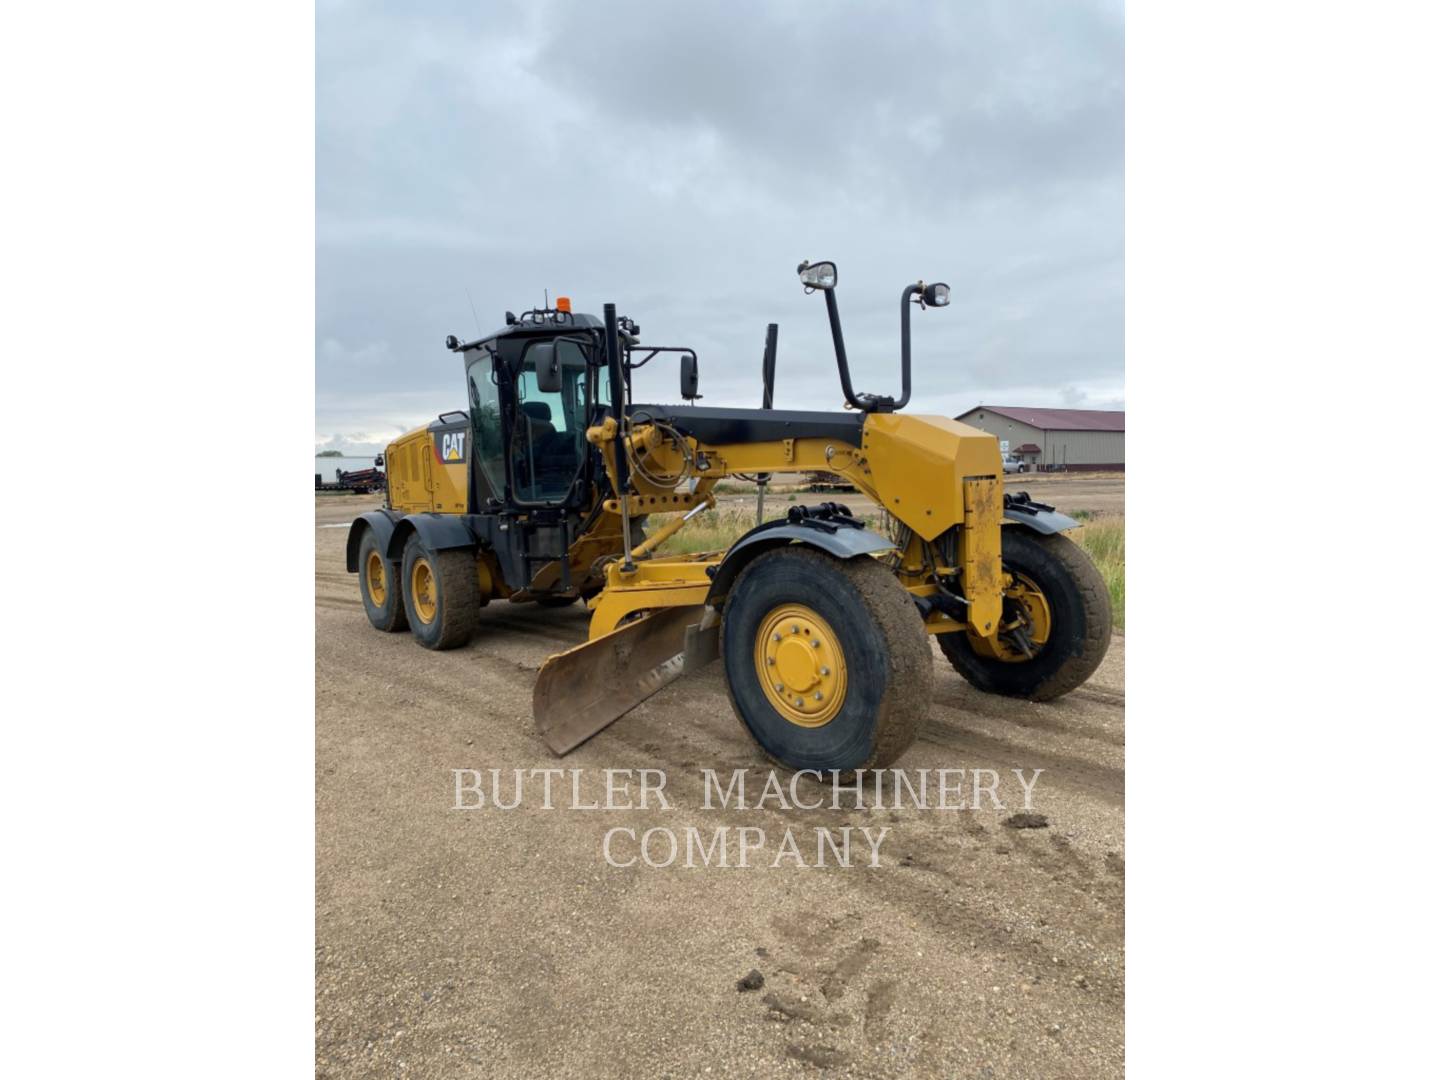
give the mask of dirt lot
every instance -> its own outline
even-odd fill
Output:
[[[1120,1075],[1123,1064],[1124,639],[1118,636],[1093,682],[1058,703],[1039,705],[979,695],[936,654],[936,693],[928,725],[901,767],[998,770],[1007,810],[799,809],[703,810],[701,769],[750,769],[752,800],[767,771],[729,708],[719,665],[672,685],[559,763],[532,730],[530,688],[544,657],[584,640],[585,612],[496,603],[485,611],[483,632],[467,649],[438,654],[369,628],[344,557],[345,523],[375,499],[317,496],[317,1074],[323,1076],[832,1076],[1083,1077]],[[533,785],[517,810],[456,811],[452,768],[501,769],[508,796],[511,770],[560,766],[581,772],[581,800],[604,803],[603,768],[664,769],[671,810],[569,810],[570,779],[547,811]],[[601,853],[608,829],[762,828],[769,844],[743,867],[692,867],[676,866],[611,868]],[[874,869],[865,853],[852,868],[769,866],[787,825],[814,858],[813,829],[889,828]],[[1015,484],[1064,509],[1123,510],[1123,477]],[[1000,824],[1019,806],[1012,769],[1040,770],[1033,803],[1050,827],[1019,830]],[[754,967],[765,977],[763,989],[738,993],[735,983]]]

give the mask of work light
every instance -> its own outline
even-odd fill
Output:
[[[803,284],[808,288],[826,290],[834,289],[837,282],[837,272],[835,263],[828,261],[824,261],[812,264],[807,261],[800,264],[798,272]]]

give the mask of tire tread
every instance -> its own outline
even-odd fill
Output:
[[[380,549],[373,530],[367,528],[359,548],[359,568],[358,575],[363,607],[372,626],[383,632],[392,633],[406,631],[409,627],[400,581],[400,569],[385,559],[385,564],[389,576],[388,587],[391,603],[388,615],[381,612],[377,620],[377,609],[373,608],[369,597],[366,570],[369,552],[373,549],[379,551],[384,561],[384,554]]]
[[[473,549],[460,549],[432,552],[426,550],[417,533],[407,541],[405,560],[402,564],[401,578],[405,591],[407,615],[409,610],[409,568],[414,550],[430,561],[439,589],[439,631],[430,641],[423,637],[420,628],[425,625],[417,619],[410,619],[410,628],[417,642],[424,647],[435,650],[447,650],[466,645],[478,630],[481,601]]]
[[[1094,563],[1079,545],[1062,534],[1038,535],[1026,533],[1023,540],[1037,545],[1056,561],[1072,581],[1080,597],[1085,619],[1085,627],[1079,650],[1066,657],[1057,669],[1037,684],[1022,690],[1008,687],[991,676],[990,670],[995,662],[976,657],[960,630],[940,638],[941,649],[953,668],[975,687],[985,692],[1042,702],[1054,700],[1076,689],[1090,678],[1108,651],[1112,626],[1112,612],[1108,587]]]
[[[843,576],[857,593],[864,608],[885,641],[891,672],[888,689],[880,706],[871,753],[864,762],[852,768],[874,769],[889,766],[913,743],[928,712],[933,690],[933,659],[923,621],[909,595],[889,570],[868,555],[842,561],[819,551],[796,545],[757,558],[744,568],[731,589],[732,596],[742,593],[747,577],[770,558],[805,559]],[[734,711],[748,731],[733,687],[727,678],[726,687]],[[772,754],[757,742],[767,759],[785,768],[796,768]]]

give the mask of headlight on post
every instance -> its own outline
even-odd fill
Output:
[[[837,283],[837,275],[836,264],[830,261],[824,261],[812,264],[807,261],[800,264],[798,268],[798,272],[804,286],[810,289],[830,290],[834,289]]]

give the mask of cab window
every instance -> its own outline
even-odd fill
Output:
[[[567,496],[585,458],[585,430],[589,423],[585,355],[575,343],[563,340],[556,343],[562,374],[561,390],[549,393],[540,391],[533,360],[526,358],[516,379],[517,411],[510,453],[515,498],[525,502],[561,501]]]
[[[483,349],[468,367],[468,388],[474,437],[474,458],[480,466],[479,487],[482,498],[504,498],[504,448],[499,391],[493,377],[493,362],[489,353]]]

